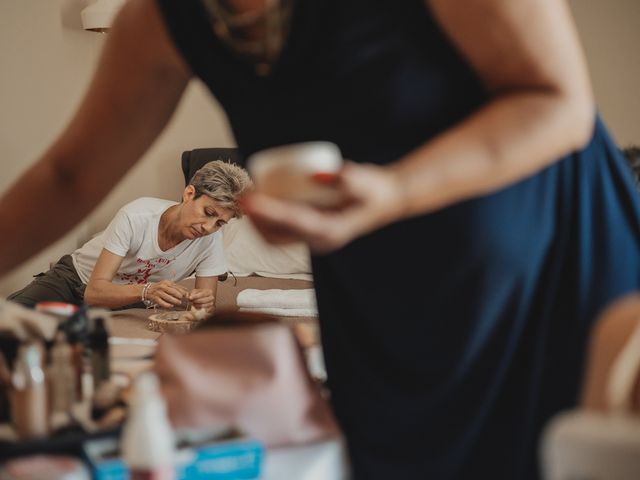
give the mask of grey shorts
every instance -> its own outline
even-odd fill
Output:
[[[81,280],[74,266],[70,255],[64,255],[51,269],[46,272],[40,273],[34,276],[34,280],[24,288],[8,296],[8,299],[25,306],[32,307],[38,302],[47,301],[57,301],[70,303],[80,305],[84,302],[84,294],[86,286]]]

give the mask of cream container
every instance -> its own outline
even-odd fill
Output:
[[[338,146],[330,142],[319,141],[293,144],[275,147],[257,152],[250,156],[247,163],[248,170],[255,183],[256,191],[278,198],[293,201],[306,203],[320,207],[330,207],[338,205],[342,199],[342,194],[337,185],[337,175],[343,165],[342,155]]]

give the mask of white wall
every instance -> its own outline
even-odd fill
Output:
[[[82,31],[79,19],[83,0],[0,0],[0,167],[0,191],[5,190],[22,171],[28,167],[59,133],[80,101],[96,63],[105,35]],[[170,125],[146,155],[83,224],[55,245],[0,280],[0,295],[5,295],[27,283],[31,275],[45,269],[50,261],[75,248],[91,234],[103,228],[118,208],[128,201],[143,195],[171,198],[178,196],[183,183],[179,167],[179,154],[186,149],[208,146],[233,146],[233,141],[222,112],[199,83],[194,82],[190,87]],[[570,0],[585,48],[600,109],[620,144],[640,143],[640,95],[636,86],[640,77],[640,55],[635,53],[640,43],[640,31],[636,25],[640,19],[640,0]]]
[[[0,0],[0,167],[0,191],[5,190],[46,148],[66,124],[82,97],[90,79],[106,35],[82,30],[80,23],[80,12],[84,4],[81,0]],[[179,162],[181,152],[188,149],[211,146],[234,146],[223,112],[199,82],[193,82],[165,132],[141,160],[91,215],[77,228],[56,244],[0,280],[0,295],[6,295],[28,283],[32,275],[48,267],[49,262],[74,249],[90,235],[103,228],[120,206],[133,199],[145,195],[177,199],[184,185]]]
[[[640,52],[640,0],[571,0],[570,3],[586,54],[596,99],[601,113],[619,144],[624,147],[633,144],[640,144]]]

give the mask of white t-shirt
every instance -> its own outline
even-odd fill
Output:
[[[177,202],[145,197],[133,201],[120,209],[105,231],[88,242],[72,254],[73,263],[81,280],[86,284],[95,266],[98,257],[103,248],[124,258],[112,282],[120,284],[142,284],[164,280],[179,281],[195,273],[196,277],[206,277],[215,276],[225,273],[227,269],[224,253],[222,229],[209,235],[190,240],[185,240],[166,251],[161,250],[158,243],[158,228],[161,214]]]

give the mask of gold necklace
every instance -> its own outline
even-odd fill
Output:
[[[237,13],[231,12],[222,0],[202,0],[209,13],[214,33],[227,47],[246,60],[254,65],[257,74],[264,76],[269,74],[280,55],[290,28],[293,0],[265,0],[265,8],[256,11]],[[263,28],[259,30],[262,34],[257,39],[249,39],[244,32],[248,28],[259,25],[263,21]]]

